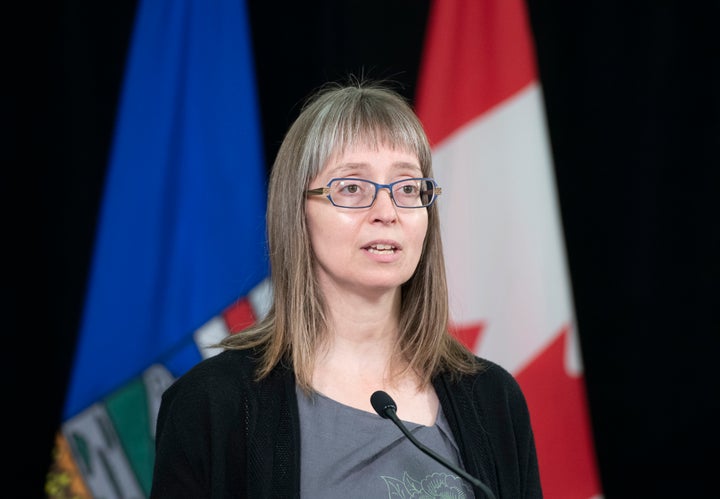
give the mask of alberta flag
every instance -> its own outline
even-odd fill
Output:
[[[582,499],[601,497],[571,293],[541,89],[537,76],[531,31],[523,0],[435,0],[431,7],[415,104],[432,143],[435,174],[444,194],[439,206],[447,264],[454,333],[479,355],[499,363],[514,374],[526,394],[534,430],[544,496],[553,499]]]
[[[264,314],[269,297],[265,239],[266,178],[247,14],[243,0],[143,0],[139,1],[118,110],[80,331],[54,461],[46,486],[49,497],[143,498],[149,494],[154,458],[155,420],[161,393],[178,376],[215,351],[203,347],[248,325]]]

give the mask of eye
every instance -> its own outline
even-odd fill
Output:
[[[342,196],[363,196],[370,191],[371,185],[361,180],[345,179],[337,182],[334,186],[337,195]]]
[[[408,180],[397,184],[395,188],[395,195],[405,197],[405,198],[410,197],[417,196],[419,193],[419,187],[416,181],[412,180]]]

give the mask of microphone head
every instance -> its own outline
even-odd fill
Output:
[[[380,390],[374,392],[371,396],[370,400],[373,407],[378,414],[379,415],[384,418],[390,418],[389,410],[393,413],[397,412],[397,407],[394,401],[386,392]]]

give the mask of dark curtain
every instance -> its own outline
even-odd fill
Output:
[[[569,2],[528,0],[549,124],[592,419],[603,487],[607,499],[645,497],[704,497],[715,487],[709,458],[717,447],[716,422],[719,406],[715,340],[720,332],[719,247],[720,143],[720,7],[718,2]],[[7,475],[21,497],[41,497],[79,325],[99,203],[135,2],[100,2],[69,0],[43,9],[31,7],[5,18],[6,30],[23,28],[5,41],[11,89],[6,95],[5,170],[11,181],[3,184],[7,276],[12,276],[4,308],[11,325],[4,357],[3,392],[12,394],[5,409],[12,472]],[[396,80],[409,98],[414,96],[429,0],[385,0],[302,2],[249,0],[268,167],[303,98],[321,83],[351,73]]]

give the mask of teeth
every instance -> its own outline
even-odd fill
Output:
[[[368,250],[370,252],[376,254],[390,254],[394,253],[394,248],[392,245],[382,244],[372,245]]]

